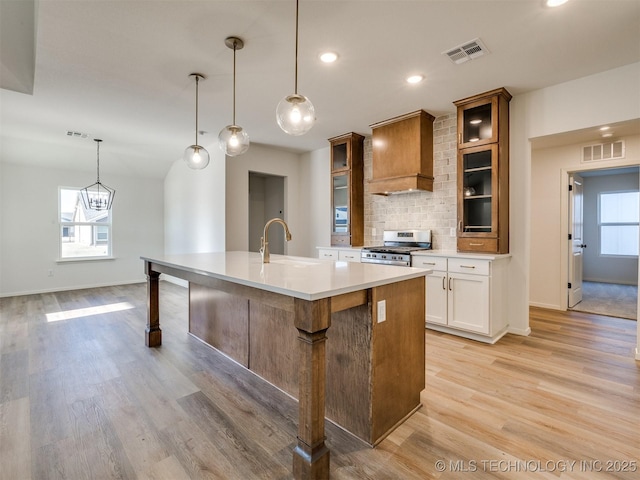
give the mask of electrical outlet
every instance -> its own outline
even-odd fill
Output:
[[[372,236],[376,236],[377,232],[377,229],[376,228],[372,228],[371,231]]]
[[[377,322],[380,323],[386,321],[386,300],[382,300],[377,302]]]
[[[49,277],[53,277],[53,270],[49,269],[51,270],[48,270],[48,275]]]
[[[451,227],[450,230],[450,235],[451,237],[455,237],[456,235],[456,229],[455,227]]]

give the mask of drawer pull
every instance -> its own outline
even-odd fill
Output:
[[[482,246],[485,244],[483,243],[471,243],[468,245],[473,246]]]
[[[423,265],[436,265],[436,263],[434,262],[422,262]]]
[[[327,253],[323,254],[325,257],[333,257],[333,254],[328,254]]]
[[[460,265],[461,268],[475,269],[476,268],[475,266],[467,265]]]
[[[352,259],[355,257],[351,255],[345,255],[344,254],[345,258],[349,258]]]

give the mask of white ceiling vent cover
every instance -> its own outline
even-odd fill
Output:
[[[623,140],[613,142],[598,144],[584,146],[582,150],[582,163],[587,162],[605,160],[621,159],[625,157],[625,145]]]
[[[479,38],[477,38],[442,53],[445,55],[455,64],[460,64],[484,55],[490,53],[489,51]]]

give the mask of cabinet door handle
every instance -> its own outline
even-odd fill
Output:
[[[461,268],[475,269],[476,268],[475,266],[465,265],[460,265]]]
[[[462,134],[460,133],[458,133],[458,143],[462,143]]]
[[[451,290],[452,292],[452,287],[451,283],[452,279],[450,276],[448,283],[450,292]]]
[[[445,281],[445,276],[443,276],[442,279],[442,286],[443,290],[446,290]]]
[[[459,221],[458,229],[461,233],[463,230],[462,225],[462,221]]]

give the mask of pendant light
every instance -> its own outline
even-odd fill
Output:
[[[100,182],[99,170],[100,166],[99,155],[99,148],[101,139],[94,139],[97,147],[97,182],[85,188],[80,191],[83,204],[85,209],[98,211],[111,209],[112,204],[115,193],[114,189],[108,187]]]
[[[218,138],[219,142],[219,146],[227,156],[237,156],[245,153],[248,149],[250,144],[249,135],[241,127],[236,124],[236,50],[242,49],[244,45],[243,41],[237,37],[231,36],[225,39],[225,44],[228,48],[233,49],[233,123],[223,128],[220,132]]]
[[[196,105],[195,112],[195,144],[186,148],[183,155],[183,159],[190,168],[198,170],[203,169],[209,164],[210,158],[208,151],[203,147],[198,144],[198,88],[200,79],[205,79],[204,75],[197,73],[192,73],[188,76],[195,78],[196,84],[196,92],[195,101]]]
[[[277,123],[284,132],[290,135],[297,136],[307,133],[313,126],[316,120],[314,107],[308,98],[302,95],[298,94],[298,14],[299,0],[296,0],[296,20],[295,33],[296,37],[295,46],[295,77],[294,94],[287,96],[280,101],[276,109],[276,115]]]

